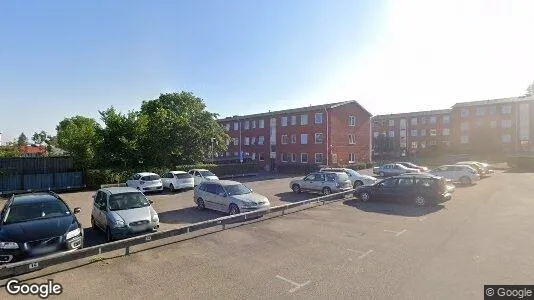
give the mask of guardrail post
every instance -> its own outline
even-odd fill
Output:
[[[130,255],[130,246],[126,246],[125,250],[125,254],[126,256]]]

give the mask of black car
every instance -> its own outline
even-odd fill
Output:
[[[80,213],[80,208],[75,208],[72,212],[68,206],[57,194],[50,192],[48,193],[38,193],[15,195],[10,198],[6,203],[0,214],[0,263],[8,263],[28,258],[40,256],[56,252],[83,248],[83,227],[74,214]]]
[[[413,203],[419,206],[423,206],[429,203],[437,204],[447,201],[451,199],[451,193],[454,192],[454,187],[448,183],[445,178],[435,176],[427,174],[413,173],[409,174],[405,174],[385,179],[371,186],[360,186],[354,191],[354,196],[365,202],[373,200],[398,201]]]

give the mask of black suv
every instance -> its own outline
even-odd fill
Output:
[[[83,248],[83,227],[74,215],[81,211],[79,207],[71,211],[66,203],[54,192],[38,193],[15,195],[8,200],[0,213],[0,264],[12,262],[26,258],[40,256],[56,252]]]
[[[445,178],[435,176],[427,174],[411,173],[401,175],[385,179],[371,186],[360,186],[354,191],[354,196],[365,202],[373,200],[398,201],[413,203],[420,207],[430,203],[438,204],[447,201],[451,199],[451,194],[454,190],[453,186],[448,184]]]

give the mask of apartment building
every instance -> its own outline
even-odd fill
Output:
[[[224,160],[230,158],[235,158],[254,161],[265,162],[267,169],[272,169],[278,164],[292,163],[327,164],[350,164],[370,161],[371,156],[370,119],[372,115],[356,101],[341,102],[242,116],[235,116],[217,120],[220,125],[226,130],[230,137],[226,142],[228,149],[225,153],[216,153],[216,160]]]
[[[379,115],[372,118],[373,150],[373,154],[378,157],[383,156],[406,156],[430,149],[441,147],[449,147],[451,141],[450,137],[451,133],[451,109],[435,110],[406,113],[383,115]]]

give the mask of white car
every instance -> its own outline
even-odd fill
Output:
[[[194,186],[196,186],[203,182],[207,180],[218,180],[219,178],[214,174],[208,170],[204,169],[193,169],[188,171],[188,174],[192,175],[194,180]]]
[[[473,168],[469,166],[465,165],[443,165],[428,172],[428,173],[448,179],[455,183],[458,182],[464,185],[469,185],[476,181],[480,180],[480,176],[477,171]]]
[[[194,189],[194,181],[193,176],[183,171],[172,171],[162,176],[163,189],[164,187],[172,191],[179,190],[190,189]]]
[[[372,176],[360,174],[360,173],[352,169],[346,168],[322,168],[321,167],[320,172],[343,172],[347,174],[348,175],[352,185],[355,188],[359,186],[366,185],[372,185],[379,181],[378,180],[378,179]]]
[[[161,178],[158,174],[147,172],[140,172],[142,173],[137,173],[133,175],[126,181],[126,185],[129,187],[135,188],[143,192],[153,192],[151,191],[158,192],[163,191],[163,186]]]

